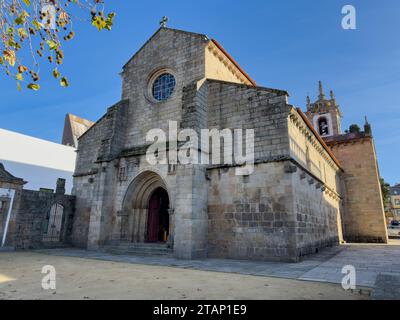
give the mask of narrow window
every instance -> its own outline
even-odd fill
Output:
[[[327,119],[325,117],[321,117],[318,121],[319,134],[322,136],[330,135],[329,134],[329,128]]]

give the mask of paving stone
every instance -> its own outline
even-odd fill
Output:
[[[377,300],[400,300],[400,274],[394,274],[380,273],[377,277],[376,282],[374,286],[375,288],[372,294],[372,299]]]

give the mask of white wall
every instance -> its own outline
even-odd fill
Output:
[[[72,177],[75,169],[76,153],[76,149],[66,146],[28,136],[2,129],[0,129],[0,160],[4,165],[6,170],[15,176],[29,182],[25,185],[24,189],[37,190],[44,188],[55,189],[57,178],[63,178],[67,180],[66,187],[66,192],[70,194],[72,187]]]

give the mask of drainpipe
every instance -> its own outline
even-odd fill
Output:
[[[11,199],[9,209],[7,215],[5,226],[2,239],[1,246],[3,248],[5,246],[6,238],[8,230],[10,220],[12,211],[15,193],[15,190],[8,190],[6,196]],[[0,191],[3,190],[5,189],[0,189]]]

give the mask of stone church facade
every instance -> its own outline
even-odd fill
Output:
[[[79,138],[77,163],[74,178],[75,213],[70,239],[74,246],[96,250],[111,246],[124,248],[138,244],[165,246],[177,257],[185,259],[214,258],[295,261],[324,247],[338,244],[342,241],[360,241],[387,242],[387,236],[378,177],[378,170],[372,136],[369,129],[351,136],[341,134],[339,109],[333,99],[327,100],[320,86],[320,97],[315,104],[308,103],[308,110],[306,114],[288,102],[289,95],[286,91],[259,87],[218,43],[204,35],[161,27],[122,69],[122,100],[109,108],[104,116]],[[151,166],[145,157],[150,143],[146,139],[146,134],[156,127],[168,132],[169,121],[177,121],[179,129],[193,129],[198,132],[202,129],[253,129],[255,133],[255,165],[253,174],[242,176],[235,175],[236,165],[160,164]]]

